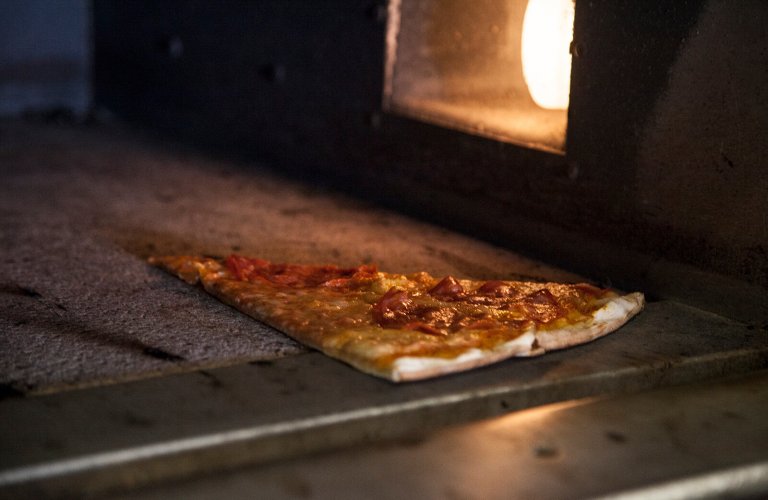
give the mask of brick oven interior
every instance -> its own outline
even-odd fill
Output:
[[[760,497],[768,491],[768,177],[765,173],[768,121],[766,6],[757,1],[732,6],[713,0],[642,9],[631,2],[576,2],[574,37],[582,52],[574,61],[566,153],[535,150],[400,115],[382,100],[387,22],[399,2],[259,2],[223,5],[191,0],[162,3],[70,0],[56,4],[40,0],[0,6],[21,25],[0,21],[9,49],[0,53],[0,114],[0,428],[0,495],[160,498],[265,497],[401,498],[589,497],[613,494]],[[151,255],[241,253],[278,261],[351,265],[373,261],[383,270],[488,279],[588,282],[647,293],[647,309],[619,331],[596,342],[531,359],[518,359],[444,378],[399,385],[370,377],[309,349],[147,264]],[[47,19],[69,19],[70,32],[46,31]],[[489,10],[500,2],[477,2]]]

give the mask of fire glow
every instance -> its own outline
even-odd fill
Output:
[[[457,0],[449,2],[441,0],[390,0],[387,33],[387,56],[385,68],[384,107],[387,111],[473,134],[557,154],[564,154],[565,150],[570,90],[571,60],[570,49],[574,28],[575,8],[573,0]]]
[[[569,102],[571,59],[569,49],[573,34],[574,8],[573,0],[530,0],[525,13],[522,32],[522,65],[524,78],[532,98],[537,105],[545,109],[567,109]]]

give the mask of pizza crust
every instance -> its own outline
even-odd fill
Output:
[[[403,357],[396,359],[387,377],[396,382],[418,380],[471,369],[491,364],[513,357],[529,357],[538,356],[550,351],[571,347],[594,340],[618,329],[641,310],[644,305],[644,297],[639,292],[613,298],[595,312],[591,320],[559,329],[547,330],[537,330],[532,328],[519,337],[492,350],[470,349],[451,359],[424,357]]]
[[[396,382],[418,380],[468,370],[500,361],[513,357],[528,357],[545,353],[542,349],[536,347],[536,338],[533,328],[518,337],[491,350],[483,350],[476,348],[471,348],[454,358],[411,357],[407,356],[396,359],[393,364],[392,369],[387,377]]]
[[[644,308],[644,299],[643,294],[636,292],[612,298],[604,305],[594,312],[590,320],[574,324],[561,329],[541,329],[536,332],[537,343],[545,352],[570,347],[589,342],[614,331],[619,328]]]

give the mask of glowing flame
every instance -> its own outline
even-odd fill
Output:
[[[522,35],[522,57],[523,75],[532,98],[538,106],[548,109],[568,109],[569,95],[571,64],[569,49],[573,34],[574,6],[573,0],[529,0],[524,19]]]

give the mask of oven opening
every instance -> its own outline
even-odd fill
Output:
[[[383,106],[390,112],[519,145],[562,154],[565,150],[570,84],[574,7],[573,0],[484,0],[480,1],[390,0]]]

